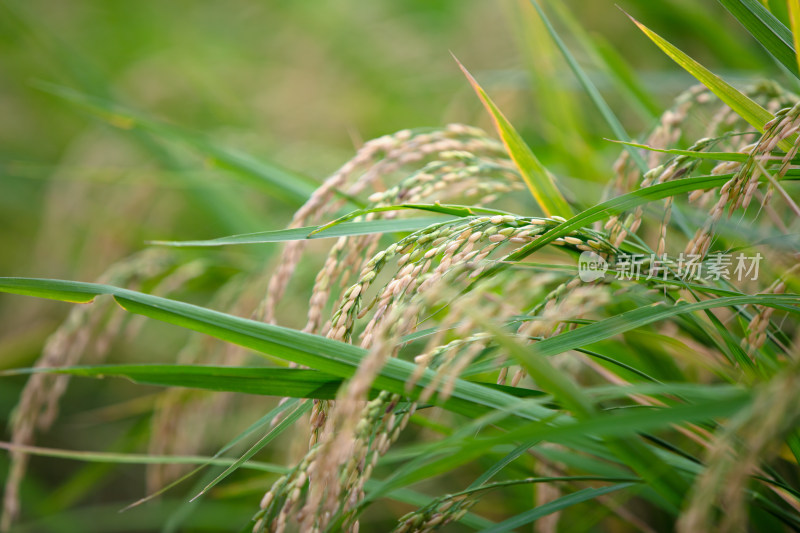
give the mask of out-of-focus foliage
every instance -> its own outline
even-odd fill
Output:
[[[218,154],[248,154],[259,172],[287,172],[310,190],[367,140],[398,130],[460,122],[491,129],[491,123],[449,54],[454,53],[475,75],[548,169],[559,173],[572,201],[593,205],[612,176],[611,165],[620,148],[601,139],[614,137],[527,2],[462,0],[391,2],[250,2],[8,0],[0,4],[0,274],[92,280],[117,261],[141,249],[147,239],[207,239],[230,234],[279,229],[289,220],[299,202],[263,192],[247,169],[226,168]],[[786,81],[780,68],[717,2],[689,0],[565,1],[542,1],[568,45],[632,137],[650,129],[670,100],[693,82],[641,35],[615,3],[715,72],[735,82],[770,75]],[[62,403],[62,418],[40,441],[44,447],[142,452],[149,430],[149,415],[160,389],[87,381],[69,390]],[[33,520],[71,510],[114,523],[116,509],[142,496],[145,487],[142,467],[74,464],[36,457],[23,485],[26,518]],[[46,336],[54,330],[70,308],[26,299],[0,299],[0,369],[34,365]],[[202,275],[187,272],[175,298],[205,303],[223,282],[243,271],[266,270],[275,248],[230,249],[217,253],[182,251],[181,262],[200,261]],[[113,344],[112,362],[174,362],[186,339],[180,331],[135,319],[125,323],[127,338]],[[260,495],[239,472],[206,512],[210,517],[231,516],[232,523],[251,515]],[[241,416],[222,419],[199,453],[212,453],[273,405],[250,398],[237,400]],[[138,530],[156,530],[174,510],[176,499],[137,510]],[[7,423],[25,380],[5,377],[0,388],[0,422]],[[206,517],[198,506],[190,527],[229,531],[231,523]],[[66,89],[120,112],[99,112],[59,96]],[[284,322],[300,327],[304,294],[296,301],[287,297]],[[139,127],[128,112],[170,127],[167,131]],[[316,265],[301,265],[298,286],[312,283]],[[773,12],[785,21],[785,3],[772,1]],[[6,477],[7,459],[0,454],[0,477]],[[532,209],[532,200],[517,200]]]

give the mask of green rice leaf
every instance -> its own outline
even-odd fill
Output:
[[[281,242],[308,239],[318,239],[392,232],[407,232],[423,229],[433,224],[448,220],[450,218],[438,217],[427,217],[425,218],[413,218],[350,222],[337,225],[314,226],[252,233],[230,236],[207,240],[181,241],[151,241],[147,244],[175,247],[208,247],[243,244],[255,244]]]
[[[139,384],[185,387],[199,389],[263,395],[281,397],[333,399],[343,380],[334,376],[314,370],[287,368],[239,367],[192,365],[108,365],[25,369],[5,371],[0,376],[39,373],[64,374],[83,377],[105,378],[110,377],[125,378]]]
[[[26,278],[0,278],[0,291],[56,299],[87,301],[98,295],[111,295],[126,310],[209,335],[253,350],[260,353],[304,366],[342,378],[350,378],[367,352],[362,348],[323,337],[239,317],[181,302],[107,285],[57,280]],[[456,383],[451,397],[440,404],[445,408],[469,416],[479,416],[494,409],[509,409],[520,401],[515,396],[484,385],[459,379]],[[426,370],[413,390],[406,391],[406,383],[417,369],[414,363],[397,359],[390,359],[374,382],[373,387],[416,398],[423,389],[436,378],[432,370]],[[512,417],[520,419],[536,420],[552,417],[554,412],[542,406],[528,405],[514,411]]]
[[[604,411],[597,411],[589,418],[555,428],[540,422],[529,423],[507,433],[485,437],[476,437],[480,427],[473,423],[463,429],[471,429],[471,434],[448,438],[426,447],[424,454],[415,452],[409,464],[397,469],[384,483],[390,487],[416,482],[444,472],[450,468],[486,454],[510,442],[524,442],[526,446],[531,447],[540,442],[557,442],[575,449],[577,443],[588,444],[585,438],[589,436],[601,436],[617,442],[626,439],[631,439],[643,432],[661,430],[675,424],[697,423],[733,415],[752,402],[752,394],[742,388],[710,386],[707,394],[695,393],[697,401],[668,407],[653,407]],[[675,455],[658,453],[658,458],[651,463],[640,465],[642,471],[652,470],[657,477],[659,473],[654,467],[664,468],[664,461],[670,465],[673,472],[686,472],[687,465]],[[610,455],[606,458],[630,464],[626,459],[634,459],[633,455],[625,452],[623,461]],[[387,488],[382,486],[375,489],[380,494]],[[595,448],[591,451],[596,454],[604,450]],[[604,467],[611,467],[613,463],[606,463]],[[602,471],[591,469],[595,474]],[[635,394],[635,389],[631,388],[630,393]],[[656,478],[656,485],[662,481]],[[616,476],[625,471],[617,471]]]
[[[800,77],[795,49],[796,43],[792,36],[792,32],[761,3],[756,0],[718,0],[748,31],[763,47],[795,76]],[[787,0],[791,14],[793,1]]]
[[[779,295],[769,294],[721,297],[692,303],[682,303],[674,305],[652,304],[619,314],[540,341],[531,346],[530,351],[525,357],[527,365],[537,365],[540,357],[551,356],[607,339],[643,326],[679,315],[716,308],[750,305],[757,305],[778,308],[796,314],[800,314],[800,295],[784,294]],[[484,371],[492,364],[487,361],[472,365],[463,375],[477,374]]]
[[[532,439],[521,444],[493,465],[471,483],[467,490],[477,488],[484,485],[492,478],[503,469],[525,453],[538,442],[538,439]]]
[[[479,277],[490,276],[516,262],[521,260],[550,243],[555,239],[561,237],[590,224],[655,200],[699,190],[715,188],[723,185],[730,179],[731,174],[715,176],[701,176],[670,181],[639,189],[616,197],[596,205],[584,211],[542,234],[533,241],[521,247],[507,257],[505,262],[490,268]],[[785,179],[797,179],[798,172],[790,170]]]
[[[594,499],[600,496],[618,491],[633,486],[635,483],[622,483],[600,488],[592,488],[582,489],[569,495],[558,498],[548,503],[532,509],[484,530],[483,533],[503,533],[515,530],[538,519],[577,504]]]
[[[296,406],[300,400],[296,399],[291,399],[278,405],[231,440],[217,451],[212,458],[215,459],[220,458],[223,454],[231,449],[237,444],[265,428],[275,420],[278,415]],[[195,468],[152,493],[128,505],[124,510],[131,509],[149,501],[161,495],[190,478],[205,468],[209,464],[203,463]],[[233,460],[228,464],[234,464]]]
[[[719,176],[704,176],[674,180],[639,189],[616,197],[596,205],[578,214],[541,235],[531,242],[521,247],[507,257],[505,262],[494,266],[486,270],[479,278],[490,276],[516,262],[521,260],[550,243],[555,239],[561,237],[590,224],[652,201],[696,190],[707,189],[722,186],[731,178],[729,174]]]
[[[513,356],[545,391],[550,393],[581,421],[599,419],[592,399],[582,391],[570,376],[552,366],[549,361],[536,353],[538,344],[533,344],[533,356],[528,347],[523,347],[517,340],[490,323],[483,318],[483,326],[494,334],[495,340]],[[642,442],[634,439],[607,439],[606,444],[622,463],[627,464],[652,486],[665,500],[674,512],[680,508],[685,493],[688,489],[688,483],[673,469]],[[473,319],[481,319],[477,315]]]
[[[6,442],[0,442],[0,449],[44,457],[74,460],[86,462],[92,462],[122,464],[137,464],[141,465],[162,464],[205,465],[218,466],[229,466],[235,463],[236,459],[212,456],[163,455],[66,450],[17,444]],[[282,466],[269,463],[253,461],[247,461],[239,466],[243,468],[273,473],[285,473],[288,469]]]
[[[568,65],[607,123],[618,138],[626,141],[630,138],[621,123],[594,84],[578,63],[550,22],[537,0],[529,0],[539,15],[548,32],[563,55]],[[642,172],[648,171],[648,166],[640,154],[634,150],[629,149],[629,154]]]
[[[460,217],[473,216],[479,214],[486,214],[499,215],[510,214],[506,211],[476,206],[467,206],[437,203],[433,204],[399,204],[370,208],[366,208],[357,210],[342,216],[324,225],[314,229],[309,233],[309,238],[319,233],[325,232],[335,226],[364,215],[372,213],[386,212],[409,209],[427,211],[455,217]]]
[[[263,448],[296,422],[302,415],[311,410],[312,402],[303,401],[292,411],[284,417],[238,459],[210,482],[197,494],[189,501],[193,501],[200,497],[248,461],[259,452]]]
[[[470,73],[454,56],[454,58],[483,104],[491,116],[499,135],[532,195],[546,215],[571,216],[572,210],[557,187],[554,178],[538,159],[516,130]]]
[[[714,74],[657,34],[632,17],[629,18],[660,48],[674,61],[702,83],[746,121],[760,132],[764,132],[764,125],[774,117],[771,113],[719,77]],[[790,151],[794,138],[784,140],[778,145],[785,151]]]
[[[124,378],[138,384],[191,388],[214,391],[242,393],[278,397],[325,399],[334,399],[344,379],[315,370],[288,368],[218,366],[204,365],[174,365],[140,364],[135,365],[105,365],[62,367],[43,367],[16,369],[0,372],[0,376],[25,375],[38,373],[57,374],[96,378]],[[486,383],[487,387],[518,397],[531,397],[544,395],[539,390]],[[373,390],[370,396],[377,396],[379,391]]]
[[[674,149],[661,149],[642,144],[617,140],[605,139],[612,142],[656,152],[674,155],[685,156],[700,159],[706,159],[720,161],[732,161],[743,162],[748,159],[749,154],[737,152],[708,152]]]

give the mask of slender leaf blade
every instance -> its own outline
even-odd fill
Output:
[[[411,209],[432,212],[455,217],[460,217],[473,216],[477,214],[481,214],[504,215],[509,213],[505,211],[477,206],[466,206],[450,204],[442,204],[438,202],[433,204],[398,204],[361,209],[351,212],[313,230],[309,235],[309,238],[319,233],[325,232],[335,226],[362,216],[366,214]]]
[[[530,0],[550,35],[563,55],[570,68],[616,136],[623,140],[631,140],[623,126],[592,81],[580,66],[549,20],[544,11],[536,0]],[[648,171],[647,164],[641,154],[632,149],[628,149],[629,154],[642,172]]]
[[[540,356],[532,356],[530,351],[515,339],[497,328],[484,319],[483,326],[493,333],[496,340],[502,346],[526,369],[536,382],[574,413],[577,418],[582,421],[598,419],[597,412],[591,398],[565,373],[556,369],[545,359]],[[666,501],[673,511],[679,509],[684,495],[688,489],[689,484],[662,459],[640,441],[633,439],[608,439],[605,444],[623,462],[627,464],[645,479]]]
[[[559,498],[553,501],[520,514],[505,521],[483,530],[483,533],[503,533],[515,530],[538,519],[566,508],[598,497],[607,494],[633,486],[635,483],[623,483],[595,489],[593,488],[582,489],[574,493]]]
[[[640,30],[674,61],[697,79],[745,120],[759,131],[763,133],[765,124],[774,118],[772,114],[757,103],[707,69],[663,38],[632,17],[630,17]],[[790,151],[792,143],[789,139],[785,139],[778,145],[785,151]]]
[[[314,226],[259,232],[229,236],[206,240],[178,241],[151,241],[147,244],[174,247],[211,247],[231,245],[272,243],[309,239],[335,238],[345,236],[352,236],[392,232],[406,232],[419,230],[449,219],[445,217],[421,217],[413,218],[350,222],[328,227],[322,226]]]
[[[500,137],[534,198],[546,215],[571,216],[572,210],[557,187],[553,177],[538,159],[516,130],[470,73],[454,56],[454,58],[476,93],[484,106],[491,116]]]
[[[24,375],[37,373],[58,374],[95,378],[124,378],[138,384],[190,388],[213,391],[230,392],[278,397],[325,399],[334,399],[344,379],[315,370],[302,369],[242,366],[183,365],[136,364],[132,365],[102,365],[62,367],[41,367],[16,369],[0,372],[0,376]],[[540,396],[545,393],[532,389],[487,383],[488,387],[520,398]],[[380,391],[373,389],[369,395],[376,397]]]
[[[0,278],[0,291],[30,295],[59,300],[65,296],[73,298],[77,295],[87,301],[97,295],[111,295],[125,310],[206,334],[253,350],[257,352],[289,361],[342,378],[351,378],[367,351],[362,348],[316,335],[238,317],[182,302],[107,285],[57,280],[26,278]],[[443,407],[468,416],[479,416],[494,409],[509,409],[520,401],[515,396],[481,384],[457,379],[451,397],[444,401],[437,400]],[[373,387],[416,398],[424,388],[436,379],[435,372],[426,369],[413,389],[407,390],[406,383],[414,374],[416,367],[414,363],[394,358],[388,361],[374,382]],[[513,412],[513,418],[535,420],[553,417],[554,411],[541,406],[528,405]]]
[[[290,368],[240,367],[193,365],[173,365],[141,364],[139,365],[108,365],[23,369],[3,372],[0,376],[34,373],[64,374],[83,377],[104,378],[111,377],[127,379],[135,383],[151,385],[194,388],[206,390],[243,393],[281,397],[334,399],[343,379],[314,370]]]
[[[682,303],[674,305],[652,304],[637,308],[542,340],[532,345],[528,354],[524,356],[527,365],[536,365],[539,357],[551,356],[598,342],[652,323],[688,313],[716,308],[754,305],[778,308],[794,314],[800,314],[800,296],[791,294],[758,294],[714,298],[692,303]],[[464,375],[483,372],[491,364],[487,361],[472,365]]]
[[[795,50],[797,46],[797,41],[793,39],[791,31],[761,3],[755,0],[718,0],[720,4],[732,14],[763,47],[795,76],[800,78]],[[790,12],[794,0],[788,0]]]
[[[0,449],[44,457],[90,462],[146,465],[167,464],[229,466],[235,463],[236,459],[213,456],[177,455],[166,455],[123,453],[71,450],[42,447],[4,442],[0,442]],[[284,473],[289,469],[285,467],[269,463],[254,461],[248,461],[239,466],[243,468],[275,473]]]
[[[189,501],[193,501],[202,496],[224,479],[247,462],[269,443],[277,437],[287,429],[304,414],[310,410],[313,402],[303,401],[295,409],[284,417],[238,459],[235,461],[209,483],[197,494]]]
[[[750,155],[745,153],[737,152],[707,152],[676,149],[662,149],[639,143],[608,139],[609,141],[650,151],[679,156],[685,156],[700,159],[706,159],[720,161],[730,161],[743,162],[747,160]]]

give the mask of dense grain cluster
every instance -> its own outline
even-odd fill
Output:
[[[364,497],[363,488],[378,459],[399,436],[419,402],[427,402],[435,392],[441,400],[447,397],[457,378],[491,342],[491,335],[469,335],[477,324],[460,310],[480,308],[502,320],[522,313],[553,280],[551,275],[540,275],[543,284],[521,283],[517,294],[528,296],[514,303],[493,300],[488,283],[497,289],[500,279],[507,285],[512,276],[496,277],[465,292],[488,268],[564,220],[498,214],[466,217],[430,225],[376,252],[377,236],[339,238],[317,276],[311,297],[306,332],[320,332],[340,341],[355,342],[370,350],[360,369],[334,402],[316,401],[311,417],[311,446],[294,481],[278,480],[270,491],[256,527],[281,531],[287,526],[285,516],[296,516],[305,531],[321,531],[335,523],[350,530],[359,527],[353,512]],[[400,177],[396,184],[369,195],[367,208],[476,196],[473,205],[487,204],[499,195],[522,188],[515,169],[502,148],[468,128],[451,126],[445,133],[427,134],[424,141],[406,145],[417,138],[402,133],[384,138],[381,142],[390,162],[404,156],[403,165],[433,157],[421,169]],[[436,372],[412,404],[386,392],[368,403],[369,388],[388,357],[397,356],[403,344],[401,338],[416,331],[421,319],[438,308],[442,326],[426,344],[427,348],[416,359],[419,371],[406,386],[410,392],[426,368]],[[606,254],[613,251],[597,233],[575,233],[555,240],[553,244],[580,252],[589,250]],[[288,281],[286,264],[295,264],[300,246],[291,244],[284,252],[281,264],[270,286],[279,295]],[[397,164],[381,169],[383,159],[354,180],[361,187],[365,177],[389,179]],[[449,134],[472,134],[460,149],[429,146]],[[339,188],[364,159],[363,153],[328,180]],[[345,286],[334,300],[330,319],[323,324],[322,319],[336,284],[343,284],[356,272],[355,283]],[[318,193],[309,203],[315,212],[329,210]],[[292,225],[308,224],[310,209],[302,208]],[[527,335],[537,329],[524,321],[517,334]],[[565,293],[564,287],[550,295],[553,302]],[[518,370],[512,382],[517,385],[524,374]],[[407,154],[426,146],[416,158]],[[550,304],[544,304],[556,328]],[[275,303],[271,295],[266,305],[268,311]],[[333,194],[327,194],[326,201],[335,202]],[[299,487],[296,478],[308,486]],[[370,147],[370,158],[377,152]]]
[[[530,270],[526,278],[517,271],[495,271],[511,253],[564,221],[560,218],[523,217],[501,213],[470,216],[438,223],[401,239],[382,249],[376,236],[340,238],[332,248],[313,288],[306,330],[364,347],[370,351],[355,376],[340,392],[336,402],[317,402],[311,418],[311,448],[292,475],[277,481],[265,497],[255,530],[285,531],[293,515],[303,531],[359,530],[358,510],[365,496],[364,488],[380,458],[397,439],[419,405],[447,398],[458,378],[477,360],[493,360],[498,384],[519,387],[527,376],[521,367],[508,378],[511,365],[491,334],[483,330],[487,316],[524,342],[536,342],[576,328],[580,320],[613,302],[606,283],[585,284],[576,277]],[[705,136],[688,147],[690,152],[733,151],[750,154],[746,162],[724,161],[710,169],[711,174],[733,176],[721,191],[696,191],[688,200],[703,204],[717,198],[705,225],[685,247],[686,253],[705,255],[723,208],[747,208],[761,177],[775,162],[771,154],[779,142],[795,138],[797,113],[794,108],[781,111],[754,145],[753,134],[741,135],[742,121],[703,87],[694,87],[680,97],[647,141],[654,148],[671,148],[685,135],[689,117],[701,110],[712,115]],[[448,129],[473,136],[462,147],[439,150],[439,140],[410,145],[407,132],[384,138],[382,151],[415,163],[427,160],[420,169],[401,176],[396,183],[369,195],[367,208],[443,200],[451,195],[478,195],[478,206],[520,187],[515,170],[500,148],[470,129]],[[588,250],[602,255],[613,268],[620,249],[640,230],[646,211],[641,207],[626,215],[610,216],[603,229],[584,230],[554,239],[551,244],[580,253]],[[690,156],[648,152],[649,172],[638,172],[626,151],[617,165],[616,193],[663,183],[702,173],[704,160]],[[398,357],[412,343],[406,339],[434,317],[437,328],[418,339],[426,342],[414,352],[417,370],[405,388],[409,397],[384,392],[370,400],[370,386],[389,357]],[[476,500],[465,495],[444,499],[401,518],[395,531],[432,531],[463,516]],[[744,344],[749,353],[763,346],[772,308],[766,306],[753,315]],[[795,98],[773,85],[761,85],[750,93],[773,111]],[[675,197],[666,199],[653,254],[666,255]],[[286,264],[295,265],[301,245],[290,245],[270,289],[279,295],[288,281]],[[780,158],[762,202],[766,205],[794,156],[794,149]],[[619,386],[629,383],[590,357],[583,364],[601,379]],[[333,177],[331,189],[343,185],[354,167],[367,164],[362,154]],[[710,434],[694,426],[678,430],[704,447],[710,447]],[[400,168],[396,162],[381,170],[382,160],[364,173],[370,180]],[[642,406],[664,406],[655,396],[632,394],[629,398]],[[557,358],[555,362],[571,372],[583,372],[574,358]],[[307,224],[312,210],[304,209],[293,225]],[[321,195],[311,201],[315,212],[324,209]],[[542,471],[559,470],[540,458]],[[421,377],[432,370],[432,377],[418,388]],[[630,280],[632,291],[643,280]],[[421,148],[418,159],[407,153]],[[335,202],[329,189],[325,201]],[[776,293],[784,288],[779,285],[769,290]],[[270,295],[266,309],[275,306]],[[374,150],[367,159],[377,161]],[[354,180],[363,187],[363,176]]]
[[[509,348],[516,344],[536,355],[536,343],[561,341],[573,331],[608,318],[609,338],[631,333],[620,314],[669,309],[718,295],[789,292],[797,269],[797,255],[780,250],[769,252],[771,284],[756,278],[743,285],[671,274],[660,278],[614,276],[625,255],[663,256],[680,251],[709,260],[719,232],[726,229],[724,216],[737,212],[754,228],[789,236],[800,212],[780,181],[793,169],[800,127],[800,103],[772,83],[756,87],[749,93],[777,116],[758,135],[701,86],[683,93],[646,141],[652,147],[667,150],[682,143],[697,128],[689,122],[698,114],[709,114],[708,127],[692,137],[687,153],[646,152],[647,172],[636,167],[628,151],[619,158],[610,196],[706,173],[729,179],[723,187],[664,199],[663,212],[652,218],[643,206],[557,237],[542,252],[548,265],[516,260],[516,252],[566,223],[565,218],[515,215],[497,208],[510,194],[525,188],[505,148],[480,130],[458,124],[434,131],[403,131],[368,142],[313,194],[292,220],[291,228],[327,222],[358,204],[357,222],[413,216],[418,203],[435,212],[447,204],[471,205],[403,237],[373,234],[337,238],[328,251],[311,289],[304,331],[365,348],[356,372],[339,389],[335,400],[303,400],[281,414],[285,417],[311,409],[306,424],[298,424],[292,439],[303,444],[297,460],[263,495],[253,531],[359,532],[362,510],[371,503],[367,490],[382,460],[420,413],[450,416],[436,407],[456,395],[462,379],[478,376],[495,388],[521,393],[520,405],[547,405],[554,420],[606,413],[633,407],[658,411],[684,402],[680,394],[663,393],[663,383],[641,370],[579,343],[541,362],[564,379],[563,389],[587,389],[591,408],[573,413],[559,398],[534,390],[554,383],[533,364]],[[752,381],[767,376],[756,391],[754,407],[769,413],[746,412],[723,432],[695,423],[674,423],[674,433],[707,461],[679,525],[683,531],[709,530],[715,525],[714,508],[730,511],[721,526],[732,529],[740,517],[744,488],[756,476],[771,476],[760,460],[781,454],[771,443],[786,438],[800,416],[796,408],[797,364],[786,374],[769,377],[768,370],[791,361],[793,325],[774,324],[781,306],[737,305],[723,311],[706,309],[693,315],[686,329],[666,320],[647,331],[661,340],[643,351],[635,336],[623,358],[667,357],[669,370],[685,366],[704,380]],[[522,450],[536,476],[489,483],[487,478],[462,491],[442,496],[397,519],[393,532],[430,532],[469,516],[484,490],[505,486],[544,484],[534,495],[541,506],[559,498],[564,487],[590,490],[597,478],[570,476],[564,455],[575,453],[566,442],[556,441]],[[275,323],[278,307],[302,261],[307,241],[299,240],[285,246],[262,301],[263,287],[249,277],[227,284],[213,304]],[[190,395],[173,391],[158,401],[149,450],[155,454],[197,454],[204,435],[189,431],[193,419],[229,408],[225,401],[189,401]],[[96,331],[100,331],[97,353],[103,354],[120,323],[106,319],[106,307],[78,308],[47,345],[40,366],[76,364]],[[14,444],[32,443],[34,430],[51,424],[67,378],[35,374],[25,390],[14,427]],[[168,294],[204,271],[203,262],[176,267],[162,256],[141,255],[110,270],[104,281],[129,286],[147,278],[164,277],[156,288]],[[242,363],[242,350],[209,345],[194,336],[177,356],[179,364]],[[402,394],[372,388],[392,357],[415,362]],[[15,452],[5,495],[5,526],[18,512],[18,487],[25,465],[24,455]],[[583,252],[600,257],[611,271],[592,281],[583,281],[574,267]],[[149,489],[155,490],[181,473],[180,468],[153,465],[148,474]],[[621,508],[606,494],[596,498],[629,523],[649,528],[631,509]],[[693,155],[718,151],[737,153],[714,164]],[[538,526],[555,532],[560,517],[554,513]],[[773,483],[776,498],[792,506],[790,493]],[[592,435],[581,453],[588,457],[602,438]],[[699,224],[686,217],[688,206],[700,206]],[[671,452],[673,444],[647,434],[648,439]],[[650,326],[646,316],[636,313],[637,327]],[[493,423],[510,414],[493,412]],[[624,389],[645,385],[645,392]]]

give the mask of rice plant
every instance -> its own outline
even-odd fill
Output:
[[[755,80],[737,90],[637,20],[643,45],[651,41],[701,83],[684,90],[638,142],[633,140],[535,0],[526,16],[535,15],[621,147],[601,196],[589,201],[543,163],[465,65],[458,64],[496,129],[492,133],[464,124],[405,130],[370,140],[315,190],[289,176],[267,184],[289,198],[306,198],[285,229],[195,241],[162,241],[111,268],[95,283],[27,278],[0,278],[0,291],[92,305],[77,306],[48,342],[36,368],[7,371],[6,375],[31,374],[14,416],[3,507],[3,528],[12,528],[20,513],[20,486],[30,454],[99,461],[148,463],[148,492],[131,506],[146,506],[178,485],[193,484],[189,501],[172,511],[164,530],[178,530],[181,518],[246,469],[261,471],[239,489],[260,499],[248,521],[219,529],[250,531],[636,531],[790,531],[800,529],[800,385],[797,194],[800,96],[774,81]],[[154,404],[147,455],[68,452],[35,446],[35,433],[51,426],[70,376],[127,379],[140,384],[170,387]],[[258,270],[220,282],[206,308],[170,297],[209,272],[216,247],[248,246],[286,241],[267,278]],[[125,311],[193,331],[172,360],[161,364],[101,364],[115,337],[131,338],[142,325],[111,305],[112,298]],[[201,423],[208,432],[233,408],[225,396],[192,396],[192,390],[239,392],[281,398],[272,409],[210,457],[199,455],[201,435],[180,430]],[[791,31],[755,0],[724,0],[723,4],[796,82],[800,77]],[[102,100],[50,86],[49,91],[124,124],[183,139],[175,130]],[[297,321],[286,294],[308,293],[300,327],[280,325]],[[215,158],[246,172],[248,158],[216,149]],[[307,264],[320,265],[307,290],[296,278]],[[178,248],[204,249],[200,258],[184,262]],[[563,26],[570,15],[555,8]],[[193,137],[188,145],[209,147]]]

